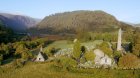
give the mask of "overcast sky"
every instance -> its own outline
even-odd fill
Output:
[[[91,11],[98,10],[102,10],[113,15],[118,19],[121,21],[123,21],[131,23],[140,23],[140,0],[1,0],[0,3],[0,12],[5,12],[17,14],[22,14],[37,18],[43,18],[51,14],[62,12],[68,11],[81,10],[93,10]]]

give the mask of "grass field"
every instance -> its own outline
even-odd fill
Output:
[[[56,41],[46,47],[46,48],[49,47],[61,48],[62,49],[66,48],[70,48],[74,45],[72,43],[68,43],[67,40],[59,40],[61,41]]]
[[[58,67],[54,66],[53,62],[49,63],[29,63],[24,66],[25,67],[15,69],[13,68],[2,67],[0,72],[0,78],[140,78],[140,70],[121,70],[105,69],[89,69],[71,68],[68,70]]]
[[[56,41],[46,47],[45,49],[47,49],[47,47],[62,48],[60,49],[72,48],[73,47],[73,43],[68,43],[68,41],[66,40],[59,40],[61,41]],[[94,46],[94,47],[98,44],[102,43],[102,40],[94,40],[96,41],[92,41],[81,43],[81,45],[88,46]]]

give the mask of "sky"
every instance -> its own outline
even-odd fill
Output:
[[[15,14],[21,14],[29,16],[36,18],[40,18],[42,19],[46,16],[57,13],[65,12],[69,11],[82,10],[92,10],[90,11],[98,10],[102,10],[116,17],[118,20],[130,23],[140,23],[140,0],[1,0],[0,3],[0,12],[3,12]]]

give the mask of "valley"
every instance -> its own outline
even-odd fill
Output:
[[[58,13],[47,16],[44,19],[40,20],[25,16],[6,14],[0,13],[0,78],[47,78],[94,78],[136,78],[140,78],[140,49],[139,47],[140,43],[139,38],[140,40],[140,29],[133,26],[124,22],[120,21],[110,14],[100,10],[91,11],[85,10],[78,10],[76,11],[66,12],[62,13]]]

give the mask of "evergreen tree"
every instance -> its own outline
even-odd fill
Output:
[[[81,45],[79,41],[77,41],[79,40],[75,41],[73,48],[73,55],[75,59],[76,59],[79,64],[80,61],[80,57],[82,52],[81,49]]]

